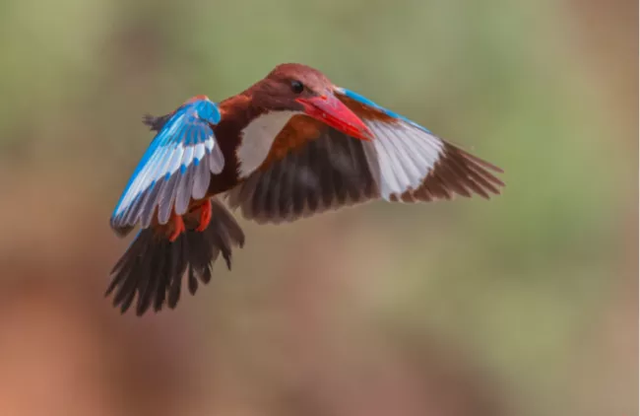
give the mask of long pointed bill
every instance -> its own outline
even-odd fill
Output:
[[[369,141],[373,139],[373,134],[360,118],[338,99],[332,95],[327,96],[326,95],[308,98],[298,98],[297,101],[304,106],[306,114],[330,126],[343,133],[361,140]]]

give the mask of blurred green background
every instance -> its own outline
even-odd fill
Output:
[[[582,0],[537,1],[407,0],[240,1],[0,0],[0,214],[0,415],[256,415],[353,416],[404,415],[477,416],[501,415],[628,416],[638,413],[638,163],[637,2]],[[375,203],[282,226],[259,226],[242,220],[248,240],[244,249],[236,251],[232,273],[217,263],[215,279],[194,297],[185,296],[176,311],[142,317],[121,316],[103,296],[110,268],[128,244],[109,230],[108,218],[122,188],[152,136],[140,121],[142,113],[165,114],[194,94],[206,94],[216,101],[235,94],[267,74],[277,63],[303,62],[321,69],[338,85],[346,86],[413,119],[505,169],[506,192],[498,198],[417,205]]]

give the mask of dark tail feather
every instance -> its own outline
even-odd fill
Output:
[[[180,297],[183,276],[187,273],[189,293],[195,294],[200,281],[205,284],[210,282],[213,263],[221,253],[230,270],[232,250],[233,246],[242,247],[244,243],[244,233],[229,211],[217,201],[212,200],[212,216],[209,226],[204,232],[188,231],[180,235],[174,242],[170,242],[164,235],[160,235],[152,228],[142,229],[127,250],[117,263],[111,272],[112,280],[106,292],[106,297],[114,292],[113,305],[120,308],[122,313],[127,311],[137,296],[136,315],[143,315],[152,305],[155,311],[160,311],[165,303],[173,309],[177,304]]]

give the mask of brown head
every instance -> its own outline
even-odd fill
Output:
[[[344,133],[359,139],[368,140],[372,139],[372,134],[363,122],[337,98],[334,92],[336,87],[326,76],[319,71],[306,65],[291,63],[278,65],[265,78],[254,85],[248,91],[251,96],[253,104],[269,112],[274,111],[289,111],[302,113],[314,118]]]

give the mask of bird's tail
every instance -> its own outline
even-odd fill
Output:
[[[210,281],[214,262],[221,253],[228,267],[231,268],[232,246],[242,247],[244,243],[244,233],[229,211],[216,200],[211,200],[212,213],[210,223],[204,231],[200,232],[187,224],[187,229],[172,243],[165,234],[152,227],[141,230],[127,250],[111,271],[112,280],[106,292],[106,296],[114,292],[113,304],[120,307],[123,313],[131,306],[137,293],[136,315],[143,315],[151,306],[158,312],[165,303],[171,308],[175,307],[180,297],[183,275],[188,274],[188,288],[191,294],[195,293],[199,285],[198,280],[205,284]]]

